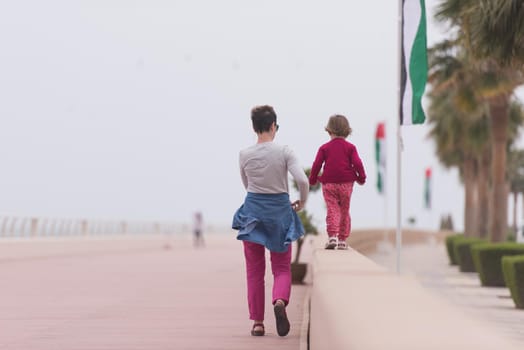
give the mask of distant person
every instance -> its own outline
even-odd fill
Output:
[[[351,230],[350,204],[353,187],[355,181],[361,185],[365,184],[366,176],[365,171],[355,145],[345,140],[350,135],[352,130],[346,117],[342,115],[333,115],[328,119],[328,124],[325,128],[329,135],[331,140],[320,147],[312,166],[309,181],[310,186],[316,185],[319,180],[322,185],[322,190],[327,209],[326,226],[329,238],[325,246],[326,249],[338,249],[343,250],[347,249],[346,241],[350,234]],[[322,176],[318,175],[323,165]]]
[[[204,246],[203,231],[203,216],[201,212],[196,212],[194,215],[193,226],[194,242],[194,246],[197,247]]]
[[[307,176],[292,150],[287,146],[278,145],[273,141],[278,130],[277,117],[272,107],[266,105],[253,108],[251,112],[252,126],[259,139],[256,144],[240,151],[239,160],[241,178],[247,193],[244,203],[237,211],[234,216],[232,227],[239,231],[237,238],[243,241],[247,278],[248,303],[250,318],[254,323],[251,332],[252,336],[263,336],[265,332],[264,326],[265,292],[265,247],[270,251],[272,269],[274,280],[272,295],[277,332],[280,337],[289,334],[290,326],[285,307],[289,304],[291,288],[291,243],[304,234],[304,229],[296,211],[302,210],[307,199],[309,189]],[[291,203],[288,192],[288,171],[299,186],[300,199]]]

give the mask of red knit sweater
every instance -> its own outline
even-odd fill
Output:
[[[319,181],[322,183],[339,183],[352,182],[356,181],[360,184],[364,184],[366,179],[365,171],[361,160],[358,154],[356,147],[351,143],[342,138],[337,137],[321,146],[318,151],[314,162],[312,166],[311,173],[309,179],[310,185],[314,185]],[[321,169],[324,164],[322,176],[318,176]]]

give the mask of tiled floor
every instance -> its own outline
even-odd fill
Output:
[[[493,288],[481,287],[479,278],[476,273],[461,273],[455,265],[450,267],[444,246],[437,244],[421,244],[404,247],[401,252],[401,273],[412,275],[425,287],[433,293],[442,297],[461,308],[465,312],[480,320],[485,321],[516,342],[524,347],[524,310],[516,309],[507,288]],[[378,263],[396,272],[396,250],[391,246],[382,245],[378,252],[368,256]]]
[[[3,245],[0,240],[0,257],[10,255],[10,259],[0,261],[0,349],[11,350],[123,350],[260,349],[299,349],[304,296],[307,290],[306,286],[294,286],[288,312],[293,327],[288,337],[281,338],[276,334],[271,305],[267,304],[265,337],[250,337],[251,323],[248,319],[242,246],[231,234],[207,238],[207,247],[199,249],[192,248],[190,236],[173,239],[170,243],[171,249],[165,249],[166,238],[154,238],[143,240],[103,240],[90,243],[92,248],[85,248],[86,241],[79,239],[61,241],[59,251],[49,248],[50,241]],[[269,302],[271,287],[271,273],[267,272],[266,296]],[[22,252],[17,255],[17,246]]]

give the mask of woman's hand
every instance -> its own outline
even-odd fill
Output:
[[[304,208],[303,203],[299,200],[296,201],[292,203],[291,202],[292,209],[296,212],[297,212],[303,209]]]

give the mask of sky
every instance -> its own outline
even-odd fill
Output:
[[[354,131],[348,140],[356,145],[368,174],[367,184],[355,187],[351,205],[353,229],[396,225],[396,158],[398,18],[397,2],[389,0],[364,1],[232,0],[20,0],[16,1],[0,0],[0,164],[0,213],[25,216],[147,220],[190,222],[193,211],[201,210],[207,223],[227,226],[245,196],[238,169],[238,151],[256,142],[250,119],[250,108],[265,103],[274,106],[280,128],[275,142],[290,145],[305,168],[311,166],[318,147],[329,140],[324,128],[330,114],[346,114]],[[450,213],[458,230],[462,227],[463,191],[456,170],[446,170],[437,162],[432,141],[427,138],[428,125],[402,127],[403,144],[401,193],[402,223],[415,216],[417,228],[437,229],[441,214]],[[380,196],[377,191],[373,132],[381,120],[387,122],[387,196]],[[448,30],[431,19],[437,0],[427,0],[429,45],[443,38]],[[324,225],[325,209],[321,193],[312,193],[306,206],[319,226]],[[427,166],[433,169],[432,210],[423,209],[424,172]]]

